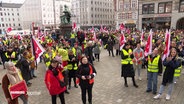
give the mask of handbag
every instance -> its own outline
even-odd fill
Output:
[[[61,86],[62,88],[66,86],[66,83],[62,81],[60,81],[58,80],[60,84],[60,88]]]

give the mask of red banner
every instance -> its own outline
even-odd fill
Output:
[[[27,90],[27,86],[25,81],[24,80],[10,87],[9,90],[11,98],[12,99],[14,99],[18,97],[23,94],[26,94]]]

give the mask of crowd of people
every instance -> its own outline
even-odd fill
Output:
[[[183,57],[184,55],[184,42],[183,31],[176,30],[172,30],[171,38],[170,55],[164,60],[162,60],[162,56],[164,51],[165,44],[164,39],[165,34],[164,31],[155,31],[153,34],[152,47],[153,45],[153,52],[147,56],[144,55],[144,49],[149,33],[145,32],[143,40],[141,42],[141,32],[133,30],[132,32],[128,33],[125,32],[126,42],[123,48],[120,51],[120,40],[122,33],[119,31],[101,32],[97,32],[94,36],[94,32],[86,32],[81,30],[77,32],[71,32],[70,38],[64,37],[63,35],[59,35],[57,39],[53,39],[51,35],[47,35],[42,39],[37,38],[46,51],[44,53],[40,58],[41,62],[44,62],[46,71],[45,76],[45,83],[48,90],[51,96],[52,100],[52,104],[56,104],[56,99],[58,95],[62,104],[65,104],[64,94],[70,94],[69,90],[72,90],[72,78],[74,83],[74,87],[78,89],[78,83],[81,89],[81,97],[83,104],[86,104],[86,90],[88,94],[88,100],[89,104],[92,104],[92,90],[94,82],[94,78],[97,74],[95,67],[93,63],[95,60],[100,61],[100,54],[102,48],[106,49],[109,55],[110,56],[115,57],[115,55],[121,57],[121,77],[124,77],[124,86],[128,88],[127,77],[131,77],[133,84],[137,89],[139,87],[135,81],[135,73],[137,72],[138,79],[142,80],[141,76],[141,72],[143,68],[147,68],[147,87],[146,92],[152,92],[153,94],[157,94],[157,79],[158,75],[162,75],[163,71],[164,71],[162,84],[158,93],[153,99],[158,99],[162,94],[164,87],[169,82],[169,90],[166,99],[169,100],[171,95],[172,89],[174,85],[173,83],[177,81],[177,77],[179,77],[181,73]],[[0,46],[0,50],[1,62],[5,69],[7,69],[7,72],[12,69],[8,68],[12,65],[21,72],[22,80],[24,80],[29,88],[31,85],[30,80],[37,77],[35,73],[36,68],[36,62],[35,62],[31,45],[30,36],[26,36],[22,38],[25,40],[20,40],[15,37],[1,38]],[[13,85],[7,73],[3,79],[2,84],[5,95],[9,104],[18,104],[18,99],[13,99],[9,96],[7,96],[8,91],[7,90],[9,84]],[[28,97],[26,94],[19,97],[23,100],[24,104],[28,104]],[[12,77],[15,77],[17,84],[21,80],[12,73]],[[14,69],[14,73],[18,73],[18,71]]]

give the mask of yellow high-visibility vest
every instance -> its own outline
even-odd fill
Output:
[[[176,69],[175,68],[174,77],[180,77],[182,68],[182,64],[181,66]]]
[[[132,50],[130,49],[129,48],[128,53],[126,50],[122,49],[122,51],[124,55],[124,56],[128,56],[128,58],[124,59],[121,60],[121,64],[133,64],[131,57],[130,58],[129,53],[132,53]]]
[[[148,56],[148,72],[158,72],[158,65],[160,57],[160,55],[156,56],[158,57],[155,57],[153,61],[151,63],[150,56]]]

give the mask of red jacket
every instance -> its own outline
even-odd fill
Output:
[[[49,91],[50,95],[57,95],[65,91],[66,89],[66,87],[62,87],[64,88],[60,87],[60,84],[57,78],[54,76],[52,71],[51,70],[47,70],[45,76],[45,82],[46,86]]]

